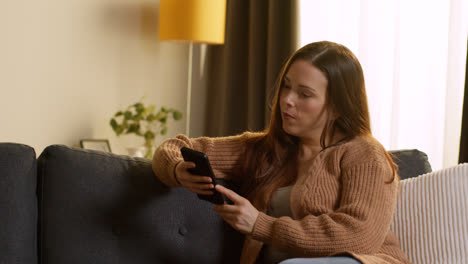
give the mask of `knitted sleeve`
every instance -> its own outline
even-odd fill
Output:
[[[361,254],[375,253],[380,249],[390,228],[395,206],[398,182],[397,178],[391,183],[386,183],[392,177],[392,170],[385,158],[383,150],[376,154],[374,150],[362,149],[361,153],[354,153],[350,158],[341,161],[341,183],[340,202],[338,208],[332,212],[320,215],[309,215],[297,220],[288,217],[274,218],[260,212],[251,235],[255,239],[294,253],[299,256],[306,256],[310,257],[323,256],[345,252],[351,252]],[[373,155],[377,155],[377,159],[362,159]]]
[[[229,178],[233,170],[238,166],[239,158],[243,152],[244,146],[247,139],[256,135],[256,133],[247,132],[240,135],[227,137],[219,137],[215,138],[203,137],[190,139],[183,135],[179,135],[174,138],[165,141],[157,148],[153,157],[152,166],[154,172],[159,179],[166,184],[172,187],[180,186],[176,180],[174,172],[176,164],[183,160],[180,150],[182,147],[186,147],[203,152],[207,155],[215,175],[218,178]]]

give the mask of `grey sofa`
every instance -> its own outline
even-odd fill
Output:
[[[25,145],[0,142],[0,264],[21,263],[64,264],[82,263],[137,264],[152,263],[238,263],[243,240],[243,236],[224,223],[214,212],[210,203],[197,199],[196,195],[182,188],[170,188],[161,183],[153,174],[150,160],[54,145],[47,147],[36,160],[35,150]],[[400,168],[401,178],[413,177],[432,170],[424,153],[416,150],[393,151]]]

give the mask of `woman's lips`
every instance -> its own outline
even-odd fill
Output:
[[[283,119],[290,120],[294,119],[296,118],[292,115],[285,112],[283,112]]]

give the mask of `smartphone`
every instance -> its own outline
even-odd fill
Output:
[[[206,154],[186,147],[181,148],[181,153],[185,161],[189,161],[195,163],[196,167],[188,170],[191,174],[202,176],[207,176],[211,177],[213,185],[219,184],[221,179],[216,179],[212,169],[208,158]],[[220,193],[213,189],[214,195],[204,195],[196,194],[200,199],[208,201],[215,204],[222,204],[225,202],[232,204],[232,202],[226,197]]]

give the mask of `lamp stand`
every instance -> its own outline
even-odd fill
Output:
[[[191,99],[192,79],[192,69],[193,49],[193,41],[189,41],[189,55],[188,68],[187,89],[186,113],[186,131],[185,133],[188,138],[190,133],[190,128],[191,108]]]

